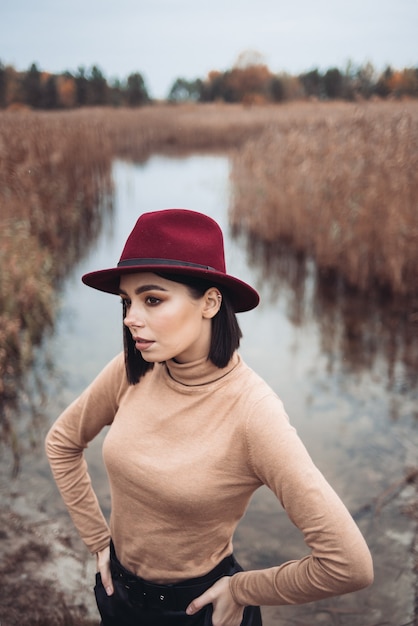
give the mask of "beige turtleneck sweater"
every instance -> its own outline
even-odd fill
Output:
[[[275,493],[293,523],[300,529],[309,548],[305,557],[270,568],[239,573],[231,577],[231,590],[236,601],[244,605],[275,605],[303,603],[356,590],[369,584],[373,575],[370,553],[360,532],[344,505],[315,466],[287,417],[281,402],[274,392],[236,354],[225,369],[218,369],[206,360],[183,365],[171,361],[156,365],[137,385],[131,386],[126,381],[123,354],[116,357],[76,401],[68,407],[51,428],[46,440],[46,448],[55,479],[82,539],[93,554],[106,547],[112,537],[119,558],[125,567],[143,578],[160,583],[173,583],[207,573],[224,557],[232,552],[233,533],[255,490],[264,483]],[[91,485],[82,450],[105,426],[110,426],[103,445],[103,453],[111,490],[112,509],[109,529]]]

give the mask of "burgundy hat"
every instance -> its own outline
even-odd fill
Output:
[[[86,285],[108,293],[118,294],[120,277],[123,274],[145,271],[195,276],[206,280],[226,289],[236,312],[249,311],[259,304],[259,295],[253,288],[244,282],[226,273],[222,230],[212,218],[194,211],[183,209],[167,209],[141,214],[127,240],[117,267],[93,272],[83,275],[82,280]]]

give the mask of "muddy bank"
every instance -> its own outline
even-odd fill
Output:
[[[6,495],[2,478],[2,504],[0,510],[0,573],[2,580],[0,591],[0,622],[2,626],[98,626],[99,622],[93,594],[94,574],[94,559],[87,551],[79,539],[65,511],[56,507],[54,489],[45,473],[41,476],[29,473],[28,468],[35,463],[28,460],[19,478],[12,481],[12,487]],[[332,626],[414,626],[418,624],[416,609],[418,540],[417,529],[418,478],[415,470],[393,482],[387,489],[353,513],[371,548],[375,566],[375,582],[373,586],[358,593],[297,607],[263,607],[264,626],[275,626],[282,623],[297,626],[327,625]],[[235,543],[235,550],[244,567],[267,567],[277,559],[277,553],[285,560],[299,550],[299,539],[285,522],[285,514],[277,520],[277,511],[270,494],[261,489],[256,494],[249,510],[238,530]],[[277,545],[269,540],[273,516],[281,531],[281,538]],[[8,470],[3,459],[0,464],[3,478]]]
[[[303,290],[312,296],[312,282],[302,282],[288,256],[284,267],[298,279],[293,284],[272,279],[281,276],[280,263],[269,263],[268,270],[235,241],[227,240],[231,273],[245,277],[262,291],[262,306],[240,319],[244,331],[243,356],[281,396],[292,420],[316,462],[357,519],[374,556],[376,584],[361,593],[299,607],[264,608],[264,625],[403,626],[414,624],[416,577],[416,483],[405,479],[409,468],[416,466],[418,455],[416,368],[408,377],[401,358],[387,361],[381,321],[351,299],[341,299],[344,306],[331,309],[326,300],[302,298]],[[1,508],[0,569],[6,584],[0,587],[0,625],[99,624],[92,590],[94,582],[94,561],[78,539],[51,479],[42,450],[42,440],[49,424],[91,379],[114,352],[121,337],[113,331],[120,326],[119,302],[108,301],[81,286],[80,275],[118,258],[124,238],[138,212],[166,206],[177,197],[188,206],[205,209],[226,228],[227,167],[213,159],[191,158],[178,161],[157,157],[140,166],[118,162],[115,168],[115,211],[90,257],[68,277],[62,293],[64,317],[57,323],[50,353],[58,373],[53,380],[50,365],[34,371],[46,385],[37,403],[32,389],[25,389],[25,408],[9,413],[14,435],[12,449],[0,443],[0,478]],[[306,547],[273,498],[261,489],[236,534],[236,555],[246,569],[265,567],[306,554]],[[89,449],[92,478],[106,514],[109,504],[100,452]],[[393,323],[388,337],[403,356],[408,356],[417,341],[401,341]],[[355,309],[360,313],[351,324],[341,325],[344,309]],[[29,406],[37,408],[32,418],[26,415]],[[14,464],[11,449],[17,452]]]
[[[93,625],[98,624],[97,615],[91,600],[91,592],[85,580],[92,575],[92,558],[88,555],[84,555],[74,547],[72,537],[57,528],[55,524],[36,513],[32,515],[23,516],[7,507],[2,507],[0,511],[0,575],[2,581],[0,595],[0,623],[4,626],[60,626]]]

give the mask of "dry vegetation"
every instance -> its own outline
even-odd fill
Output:
[[[62,113],[8,112],[0,113],[0,240],[0,398],[13,395],[17,377],[32,359],[32,347],[39,342],[46,327],[53,324],[55,286],[100,228],[100,217],[111,186],[110,175],[112,159],[116,157],[143,161],[154,152],[205,151],[232,151],[234,200],[231,212],[232,223],[263,240],[289,243],[297,250],[314,257],[320,266],[336,269],[353,285],[366,290],[378,283],[400,293],[416,293],[418,218],[418,102],[390,103],[308,103],[283,106],[250,107],[223,105],[156,106],[139,109],[88,109]]]
[[[138,110],[91,109],[58,113],[25,112],[0,112],[0,401],[14,398],[19,376],[32,361],[33,347],[39,343],[45,330],[54,322],[56,282],[83,252],[85,245],[99,232],[102,209],[109,201],[111,162],[116,157],[143,161],[154,151],[207,150],[221,150],[241,145],[250,135],[262,131],[267,115],[262,109],[253,111],[232,107],[149,107]],[[2,414],[0,425],[6,431],[10,425]]]
[[[280,246],[296,248],[300,257],[312,257],[333,275],[341,275],[356,289],[369,291],[379,285],[397,294],[417,299],[416,269],[418,262],[418,102],[350,104],[312,103],[279,106],[248,107],[225,105],[154,106],[136,110],[95,109],[53,113],[0,112],[0,438],[14,444],[5,401],[14,399],[21,375],[33,359],[33,348],[54,322],[57,281],[64,276],[99,231],[103,211],[110,209],[112,159],[123,158],[144,161],[153,152],[210,151],[230,151],[233,159],[232,179],[234,192],[231,221],[240,230],[251,234],[256,242],[268,242],[268,272],[283,272],[283,266],[274,266],[274,254]],[[33,624],[73,624],[60,595],[53,599],[60,616],[31,618]],[[3,601],[15,596],[16,580],[11,582]],[[10,615],[10,624],[21,623],[21,615]],[[34,593],[44,598],[48,590],[35,587]],[[301,270],[297,263],[293,268],[296,277]],[[354,308],[351,295],[345,305]],[[393,333],[388,330],[387,341],[393,340]]]
[[[336,270],[351,285],[363,291],[383,287],[397,294],[418,294],[417,272],[418,244],[418,104],[404,105],[349,107],[343,116],[336,116],[330,106],[330,114],[318,119],[307,118],[300,123],[289,125],[285,119],[271,124],[257,137],[247,142],[234,158],[233,177],[235,196],[232,217],[234,223],[265,241],[289,243],[296,251],[313,257],[320,268]]]
[[[98,230],[105,196],[110,188],[110,173],[111,154],[106,140],[93,120],[79,118],[68,124],[66,119],[54,116],[2,114],[0,118],[0,203],[1,207],[0,226],[1,230],[0,265],[0,397],[13,396],[17,377],[32,359],[33,346],[39,343],[45,328],[53,324],[56,280],[69,271],[85,245]]]

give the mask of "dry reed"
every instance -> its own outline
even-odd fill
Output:
[[[341,271],[352,284],[364,289],[377,282],[401,293],[416,289],[417,244],[418,126],[418,103],[380,103],[359,105],[344,103],[251,107],[220,105],[153,106],[140,109],[93,109],[56,113],[0,113],[0,238],[0,399],[13,393],[16,376],[31,362],[33,345],[39,342],[46,326],[53,324],[56,280],[68,270],[100,227],[101,203],[109,190],[111,160],[117,157],[143,161],[154,152],[205,151],[230,151],[234,154],[232,176],[234,195],[231,222],[267,241],[287,240],[297,249],[314,256],[320,265]]]
[[[234,155],[232,178],[235,193],[231,216],[232,224],[256,235],[256,239],[269,242],[263,249],[267,262],[264,271],[293,274],[292,287],[296,285],[294,315],[299,317],[307,269],[303,261],[307,255],[314,255],[320,265],[343,273],[350,282],[363,290],[377,282],[396,291],[416,293],[417,239],[417,103],[393,103],[365,105],[311,103],[276,107],[207,106],[151,107],[138,110],[91,110],[62,113],[0,114],[0,407],[7,398],[14,399],[21,374],[33,359],[33,348],[41,339],[46,328],[54,323],[57,280],[68,272],[87,244],[99,232],[103,203],[110,190],[110,164],[115,156],[143,162],[152,152],[231,150]],[[278,245],[297,249],[302,262],[287,260],[284,267],[276,253]],[[353,342],[353,336],[361,333],[358,315],[347,333],[347,350],[356,345],[364,355],[362,342]],[[6,413],[0,414],[0,428],[13,448],[13,433]],[[330,331],[339,312],[331,311],[324,337],[333,340]],[[328,313],[323,308],[327,293],[314,302],[323,321]],[[404,358],[416,366],[417,355],[405,351]],[[74,623],[63,606],[61,616],[66,624]],[[387,342],[397,342],[391,330],[383,336]],[[58,623],[42,614],[40,623]],[[342,303],[352,308],[354,301],[350,297]],[[378,327],[374,336],[382,336]]]
[[[313,257],[320,268],[333,269],[345,278],[347,283],[363,291],[383,287],[397,294],[417,293],[418,237],[418,103],[407,103],[403,105],[367,105],[347,107],[344,115],[302,120],[296,124],[272,123],[259,137],[249,140],[235,156],[232,173],[234,196],[231,218],[233,224],[268,242],[289,243],[296,250]]]
[[[53,325],[55,311],[56,281],[68,271],[83,250],[83,242],[92,237],[99,227],[102,202],[109,190],[111,154],[107,140],[93,120],[42,114],[15,115],[5,113],[0,116],[0,312],[0,399],[15,398],[18,377],[33,360],[33,349],[40,341],[46,328]]]

